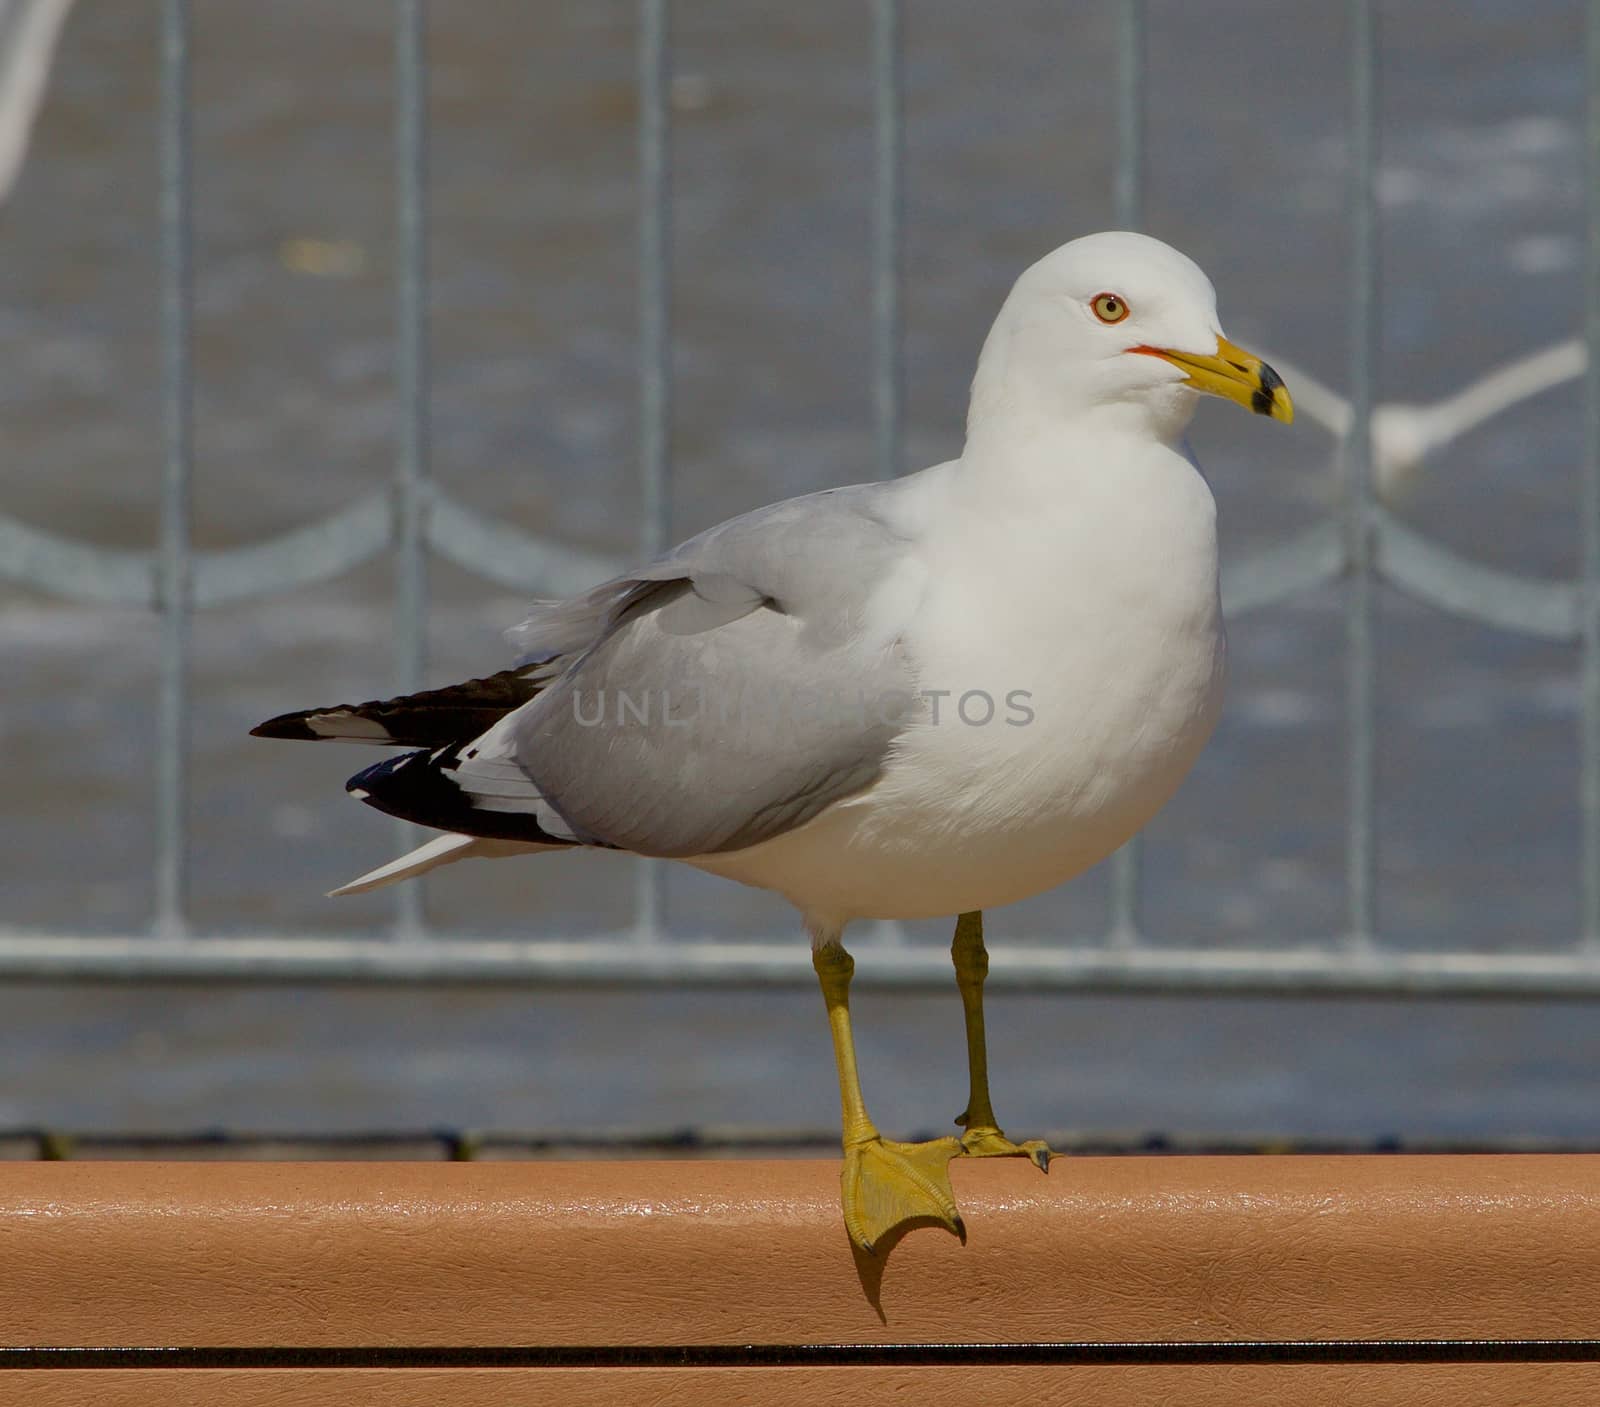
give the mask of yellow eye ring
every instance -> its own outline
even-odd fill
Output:
[[[1104,323],[1113,324],[1120,322],[1129,315],[1129,308],[1125,301],[1116,294],[1104,292],[1091,299],[1091,307],[1096,316]]]

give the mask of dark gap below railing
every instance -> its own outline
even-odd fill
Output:
[[[441,1129],[356,1130],[343,1133],[270,1133],[216,1129],[140,1132],[82,1132],[34,1125],[0,1129],[0,1164],[10,1161],[145,1160],[336,1161],[354,1159],[409,1161],[510,1161],[585,1158],[703,1158],[832,1157],[838,1153],[838,1133],[826,1130],[728,1126],[544,1131]],[[1378,1136],[1364,1139],[1302,1138],[1269,1134],[1218,1135],[1129,1131],[1053,1131],[1044,1137],[1063,1156],[1203,1156],[1541,1153],[1566,1154],[1600,1153],[1598,1141],[1519,1138],[1484,1140]],[[943,1130],[911,1130],[908,1137],[929,1139]]]
[[[1463,1364],[1600,1362],[1600,1339],[1579,1340],[1455,1340],[1031,1343],[985,1344],[935,1343],[778,1345],[548,1346],[183,1347],[163,1348],[110,1347],[0,1348],[0,1369],[175,1369],[506,1368],[940,1366],[1103,1366],[1281,1364]]]

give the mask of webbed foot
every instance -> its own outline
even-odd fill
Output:
[[[847,1231],[853,1243],[870,1253],[887,1232],[906,1221],[931,1220],[964,1239],[964,1228],[949,1180],[948,1162],[963,1152],[962,1142],[950,1136],[923,1143],[901,1143],[876,1136],[845,1146],[842,1179],[842,1200]]]

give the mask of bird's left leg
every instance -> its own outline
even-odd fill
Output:
[[[981,913],[976,911],[959,915],[951,949],[964,1011],[969,1067],[969,1103],[954,1121],[967,1130],[960,1141],[967,1156],[1027,1156],[1043,1171],[1047,1171],[1052,1152],[1042,1140],[1032,1140],[1018,1145],[1006,1137],[998,1127],[990,1098],[983,1005],[983,988],[988,972],[988,956],[983,937]]]
[[[884,1140],[868,1115],[858,1079],[847,992],[854,972],[854,961],[833,935],[814,945],[813,961],[826,1003],[840,1085],[843,1131],[842,1202],[847,1233],[854,1244],[869,1254],[888,1231],[907,1221],[932,1220],[958,1235],[965,1235],[947,1172],[949,1160],[963,1152],[960,1143],[951,1136],[916,1145]]]

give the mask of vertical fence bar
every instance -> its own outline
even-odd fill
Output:
[[[669,0],[640,0],[638,44],[638,133],[639,198],[637,264],[639,307],[638,379],[640,524],[639,551],[648,560],[668,546],[671,413],[670,320],[670,13]],[[650,941],[662,934],[665,918],[665,871],[661,861],[641,859],[636,862],[635,929],[641,941]]]
[[[187,0],[165,0],[161,15],[161,78],[160,167],[162,408],[165,449],[162,479],[160,572],[161,622],[156,851],[156,930],[164,936],[179,936],[186,928],[187,870],[186,842],[189,654],[191,597],[190,490],[192,463],[192,162],[189,95],[190,21]]]
[[[668,547],[669,502],[668,493],[671,417],[670,334],[670,95],[669,0],[641,0],[638,45],[638,153],[639,175],[638,272],[639,300],[639,485],[641,497],[639,551],[648,559]]]
[[[1117,161],[1114,178],[1114,221],[1120,229],[1137,230],[1142,224],[1143,169],[1145,142],[1145,0],[1121,0],[1118,13],[1117,98]]]
[[[401,693],[420,688],[423,673],[427,593],[425,527],[429,465],[429,371],[427,357],[427,258],[424,198],[426,179],[426,0],[394,0],[394,47],[396,275],[395,287],[397,438],[393,493],[396,528],[394,647],[395,687]],[[425,925],[424,891],[420,883],[395,886],[395,923],[398,936],[420,935]],[[416,829],[402,821],[396,827],[403,848],[415,843]]]
[[[1350,0],[1350,139],[1348,203],[1351,223],[1349,370],[1351,413],[1348,437],[1344,445],[1346,546],[1350,576],[1346,596],[1348,769],[1347,786],[1347,860],[1348,944],[1359,949],[1376,936],[1374,807],[1375,707],[1370,479],[1372,388],[1379,343],[1376,315],[1378,278],[1374,186],[1376,158],[1377,39],[1373,0]]]
[[[903,335],[901,297],[901,239],[903,207],[902,166],[902,57],[900,0],[876,0],[873,9],[873,75],[875,127],[875,174],[871,268],[873,319],[873,384],[875,423],[875,468],[879,479],[892,479],[902,472],[903,382]]]
[[[1587,181],[1584,329],[1588,357],[1585,384],[1581,494],[1581,564],[1583,591],[1581,650],[1582,723],[1580,740],[1581,874],[1581,943],[1591,951],[1600,951],[1600,0],[1590,0],[1587,8],[1585,169]]]
[[[1118,13],[1117,102],[1117,156],[1114,177],[1114,217],[1117,228],[1136,231],[1142,223],[1142,182],[1144,159],[1144,119],[1145,97],[1144,52],[1145,5],[1142,0],[1121,0]],[[1110,930],[1106,941],[1111,947],[1125,948],[1138,942],[1141,927],[1140,894],[1143,853],[1142,837],[1135,836],[1112,857]]]
[[[872,9],[872,73],[874,116],[874,176],[870,270],[872,297],[872,375],[874,418],[874,469],[879,480],[895,479],[903,470],[904,333],[902,295],[903,160],[903,53],[901,0],[875,0]],[[906,941],[902,924],[884,919],[874,925],[872,941],[895,947]]]

